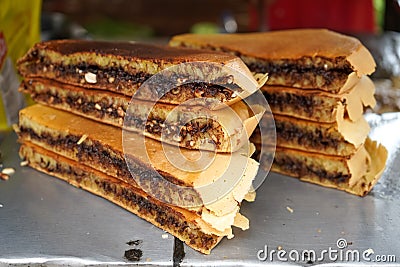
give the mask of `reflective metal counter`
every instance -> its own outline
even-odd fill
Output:
[[[370,114],[366,116],[372,128],[370,136],[384,144],[389,150],[389,159],[383,176],[371,193],[363,198],[339,191],[305,183],[289,177],[271,173],[257,192],[257,197],[255,203],[244,203],[241,212],[250,219],[250,229],[246,231],[235,229],[235,238],[228,240],[224,239],[209,255],[203,255],[185,246],[185,256],[180,266],[249,266],[270,264],[289,265],[302,265],[327,263],[335,261],[352,265],[359,261],[355,258],[346,259],[358,250],[360,260],[369,266],[375,264],[385,256],[386,262],[395,260],[400,263],[400,113],[388,113],[381,116]],[[16,172],[8,181],[0,181],[0,266],[5,265],[53,266],[58,265],[78,266],[83,265],[124,265],[128,264],[149,265],[173,265],[174,238],[143,220],[105,200],[79,189],[73,187],[62,181],[36,171],[28,167],[20,167],[15,133],[11,133],[3,139],[0,149],[3,155],[3,166],[15,168]],[[129,262],[124,257],[124,252],[132,248],[142,249],[143,255],[139,262]],[[125,243],[131,240],[142,240],[138,246],[129,246]],[[332,255],[321,253],[329,249],[338,251]],[[312,251],[316,252],[316,259],[310,260]],[[308,253],[309,259],[301,259],[301,255]],[[298,252],[299,260],[295,260]]]

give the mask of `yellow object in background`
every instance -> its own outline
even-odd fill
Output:
[[[24,96],[17,91],[20,80],[16,73],[15,64],[17,60],[27,52],[27,50],[40,40],[40,22],[41,0],[0,0],[0,94],[1,98],[0,109],[0,130],[9,129],[11,124],[17,122],[18,110],[24,105],[25,101]]]

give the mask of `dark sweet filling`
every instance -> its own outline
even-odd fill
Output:
[[[90,162],[89,166],[95,166],[99,165],[104,170],[110,169],[116,172],[116,176],[128,183],[136,184],[137,181],[132,177],[125,159],[122,155],[115,155],[99,142],[93,140],[90,145],[84,142],[78,145],[77,143],[81,137],[70,135],[60,138],[53,137],[49,134],[44,132],[39,135],[31,129],[20,127],[20,136],[28,135],[33,140],[44,143],[51,147],[61,148],[75,154],[79,162]],[[196,206],[203,205],[196,190],[190,187],[185,186],[184,182],[164,172],[158,172],[143,165],[127,155],[127,159],[129,159],[129,164],[130,170],[134,170],[136,179],[139,179],[141,187],[147,192],[149,192],[157,198],[169,203],[174,203],[176,198],[184,205]],[[175,184],[183,187],[177,187],[170,184]]]
[[[347,79],[349,74],[353,72],[351,65],[342,57],[332,59],[320,57],[313,58],[309,57],[305,57],[294,60],[289,59],[269,60],[256,59],[256,62],[252,59],[250,60],[244,55],[237,51],[233,51],[222,47],[218,48],[209,45],[205,45],[201,48],[211,50],[217,50],[229,53],[242,58],[242,59],[251,71],[257,73],[268,73],[269,77],[267,84],[283,84],[275,82],[281,77],[284,77],[285,81],[284,85],[292,85],[302,83],[306,80],[311,82],[315,89],[317,85],[327,87],[336,84],[338,80],[342,85]],[[323,79],[323,84],[317,83],[317,76]],[[181,42],[181,46],[191,47],[191,46]]]
[[[272,110],[286,111],[286,107],[296,107],[296,111],[299,112],[305,113],[308,117],[312,117],[314,113],[315,109],[313,108],[320,106],[324,102],[319,99],[312,96],[300,95],[288,93],[283,93],[285,92],[280,93],[264,91],[263,94],[268,102]],[[324,112],[331,112],[331,110],[324,110]]]
[[[330,69],[318,68],[302,67],[301,65],[293,64],[285,64],[281,65],[268,62],[252,62],[248,64],[249,69],[255,72],[263,71],[269,73],[269,79],[266,84],[272,84],[289,86],[293,86],[309,88],[320,88],[320,89],[333,87],[329,91],[337,92],[344,84],[352,70],[350,69]]]
[[[339,144],[345,140],[339,140],[334,137],[329,135],[325,133],[319,129],[315,129],[314,131],[306,131],[302,129],[291,123],[287,123],[283,121],[275,120],[276,130],[279,145],[279,140],[283,140],[289,142],[298,144],[300,146],[323,150],[330,149],[338,150]]]
[[[129,116],[125,116],[125,107],[114,107],[108,103],[100,102],[96,103],[87,97],[80,95],[69,94],[67,97],[62,97],[57,94],[50,91],[43,93],[33,93],[32,98],[36,101],[54,105],[65,103],[71,108],[85,114],[91,114],[96,117],[102,118],[106,115],[118,121],[117,121],[121,127],[124,123],[125,127],[136,129],[143,129],[145,126],[145,131],[155,136],[161,136],[161,134],[165,134],[165,138],[183,144],[187,147],[192,147],[191,142],[193,138],[214,128],[214,121],[209,118],[199,118],[196,120],[191,120],[182,126],[166,124],[164,119],[149,116],[149,117],[146,121],[139,117]],[[217,136],[214,136],[217,138],[208,141],[214,143],[217,149],[221,147],[221,142]],[[125,122],[123,121],[125,117]]]
[[[350,178],[350,174],[345,174],[341,172],[330,172],[318,166],[307,164],[303,161],[294,157],[284,156],[275,156],[273,164],[282,170],[288,173],[292,176],[299,178],[309,175],[315,176],[322,180],[327,179],[332,181],[338,184],[339,183],[347,182]]]
[[[58,162],[55,169],[49,167],[51,163],[42,156],[40,166],[50,172],[57,173],[65,177],[66,176],[75,180],[81,184],[85,184],[85,179],[95,185],[102,195],[112,197],[113,199],[138,211],[139,214],[143,216],[153,218],[161,226],[172,230],[181,236],[189,239],[191,244],[204,249],[211,249],[217,241],[217,236],[213,235],[208,235],[192,226],[192,227],[171,208],[159,204],[149,197],[147,198],[139,195],[132,190],[120,184],[115,184],[111,181],[102,179],[97,177],[89,177],[86,172],[78,168],[75,168]]]
[[[55,64],[50,62],[44,57],[40,57],[35,65],[32,63],[27,66],[30,73],[56,79],[62,77],[61,82],[67,77],[76,85],[86,84],[85,74],[90,72],[95,75],[96,79],[93,85],[100,87],[112,87],[114,91],[122,92],[127,88],[138,87],[154,75],[139,71],[135,72],[129,72],[120,67],[111,67],[101,68],[96,65],[90,65],[83,63],[76,65],[71,65]],[[182,91],[188,95],[187,99],[199,97],[207,97],[227,101],[238,96],[233,93],[244,91],[238,85],[228,83],[229,77],[222,77],[214,83],[198,82],[182,84],[182,77],[162,77],[162,80],[158,79],[151,79],[151,90],[159,97],[165,97],[169,99],[179,98]],[[130,89],[130,96],[134,93]],[[52,74],[45,74],[50,72]]]
[[[349,74],[353,72],[351,65],[346,61],[345,57],[330,58],[318,57],[304,57],[297,59],[288,59],[266,60],[249,57],[239,52],[222,47],[214,47],[210,45],[202,45],[201,49],[206,49],[216,51],[220,51],[232,54],[241,58],[252,72],[259,73],[268,73],[269,77],[266,84],[273,84],[299,87],[300,86],[306,88],[318,88],[322,89],[331,88],[329,91],[337,92],[347,79]],[[185,44],[183,41],[179,46],[186,47],[193,47],[189,44]]]
[[[133,83],[143,83],[153,75],[142,72],[130,73],[126,72],[123,68],[113,67],[108,67],[105,69],[100,68],[95,65],[89,65],[84,62],[77,65],[60,65],[62,64],[56,66],[60,74],[74,75],[74,74],[78,73],[78,74],[90,72],[96,75],[97,79],[101,80],[104,79],[115,78],[115,82],[122,81],[130,81]]]
[[[58,94],[50,91],[45,92],[37,92],[31,93],[33,100],[44,103],[50,104],[55,106],[66,103],[71,108],[85,114],[91,114],[95,113],[97,118],[102,118],[106,115],[112,118],[116,119],[120,118],[123,119],[125,111],[123,107],[119,107],[115,108],[107,103],[101,102],[96,103],[87,99],[82,96],[76,95],[69,95],[66,97],[59,96]],[[100,109],[96,108],[96,105],[100,106]],[[122,112],[117,112],[119,108]]]
[[[285,75],[289,74],[291,75],[300,76],[305,73],[311,73],[315,76],[317,75],[325,78],[327,83],[331,83],[335,79],[343,77],[347,77],[353,70],[348,66],[344,66],[341,68],[325,68],[322,66],[316,66],[304,65],[300,62],[287,60],[280,60],[283,61],[278,64],[272,61],[266,61],[248,62],[247,64],[250,70],[254,72],[261,73],[268,73],[271,75]]]
[[[124,158],[123,155],[113,155],[99,142],[93,141],[91,145],[88,145],[84,142],[79,145],[77,143],[81,137],[70,134],[62,138],[54,138],[49,134],[44,132],[39,135],[30,128],[20,127],[20,131],[22,136],[26,135],[33,140],[47,144],[48,146],[60,148],[69,151],[73,151],[77,150],[76,156],[80,162],[86,162],[90,161],[101,166],[105,169],[111,168],[117,171],[116,175],[127,181],[135,182],[130,173]],[[182,181],[177,180],[173,177],[166,175],[162,176],[169,181],[182,185],[183,185]],[[137,173],[148,173],[147,169],[139,164],[136,165]]]
[[[137,129],[141,129],[145,123],[145,131],[153,135],[161,137],[163,133],[164,137],[184,145],[186,147],[192,147],[195,145],[191,142],[197,139],[202,139],[201,135],[214,128],[214,120],[207,118],[198,118],[195,120],[191,120],[183,125],[180,125],[180,123],[176,123],[176,125],[170,125],[165,123],[165,120],[158,118],[149,118],[146,122],[139,118],[135,118],[131,116],[127,116],[125,119],[125,126],[130,127]],[[207,140],[215,145],[216,149],[221,148],[221,143],[220,139],[216,135],[211,132],[210,135],[216,137],[212,140]]]

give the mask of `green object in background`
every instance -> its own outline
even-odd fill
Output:
[[[192,26],[190,30],[191,33],[200,34],[210,34],[217,33],[219,32],[219,28],[216,24],[208,22],[200,22],[202,23],[197,23]]]
[[[88,30],[89,34],[95,37],[99,37],[109,39],[122,39],[145,38],[149,38],[154,36],[154,32],[152,28],[148,26],[125,22],[113,20],[105,18],[105,19],[98,20],[87,24],[84,27]]]
[[[378,28],[378,31],[381,32],[383,31],[383,27],[385,10],[385,0],[373,0],[374,9],[375,13],[375,22]]]
[[[16,123],[18,119],[18,110],[25,105],[25,100],[22,94],[18,92],[18,88],[20,81],[15,68],[16,61],[25,54],[28,49],[35,43],[40,41],[40,26],[41,0],[0,0],[0,130],[9,130],[12,123]]]

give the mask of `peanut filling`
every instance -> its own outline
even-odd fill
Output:
[[[142,71],[127,71],[120,67],[103,67],[85,64],[73,65],[56,64],[48,60],[44,57],[40,57],[35,63],[31,63],[26,66],[29,72],[32,77],[44,77],[79,86],[88,86],[96,88],[106,89],[127,95],[132,96],[142,84],[153,76]],[[184,83],[187,79],[180,77],[164,77],[160,79],[153,80],[147,85],[151,85],[150,90],[153,96],[145,95],[138,95],[139,97],[155,99],[154,97],[165,99],[174,99],[180,102],[199,97],[212,98],[224,102],[236,98],[238,94],[243,91],[239,86],[233,83],[232,77],[220,77],[215,83],[202,82]]]
[[[36,101],[54,105],[56,106],[66,104],[72,109],[82,113],[91,115],[101,119],[108,117],[112,119],[114,123],[120,126],[124,126],[129,129],[138,130],[144,130],[148,133],[158,138],[162,137],[187,147],[192,147],[199,145],[206,140],[210,144],[214,145],[216,149],[220,149],[222,145],[221,138],[225,134],[222,127],[218,122],[206,117],[202,118],[197,118],[184,123],[177,121],[166,123],[165,119],[157,116],[150,112],[149,117],[145,119],[143,114],[135,114],[135,116],[126,116],[126,104],[117,105],[104,102],[95,102],[84,94],[78,94],[70,93],[65,97],[59,95],[55,92],[48,90],[41,92],[35,92],[31,94],[32,98]]]

